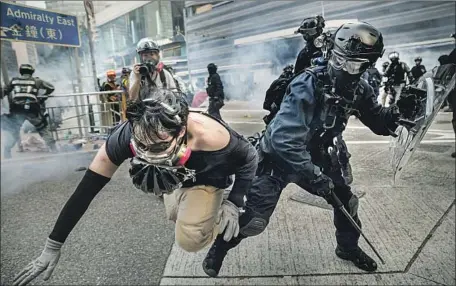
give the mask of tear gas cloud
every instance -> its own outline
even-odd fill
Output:
[[[32,184],[47,180],[60,180],[70,173],[75,171],[75,168],[83,166],[87,167],[90,162],[85,155],[75,156],[69,161],[67,156],[63,155],[52,159],[33,160],[33,163],[25,161],[15,162],[1,160],[1,194],[18,192],[25,189]],[[70,54],[65,49],[40,45],[36,45],[38,49],[39,62],[35,67],[35,72],[33,76],[38,77],[54,85],[55,89],[54,94],[72,93],[73,90],[71,82],[77,79],[75,67],[70,60]],[[75,115],[74,108],[66,108],[63,106],[73,105],[73,98],[67,97],[51,97],[46,100],[46,107],[61,107],[53,109],[55,113],[49,112],[50,118],[56,121]],[[2,138],[1,142],[2,152],[5,144],[14,140],[4,129],[12,128],[11,122],[2,119]],[[26,120],[22,126],[22,131],[35,131],[35,127]],[[9,113],[7,97],[2,100],[2,113]],[[32,133],[21,137],[22,141],[31,136],[42,139],[38,133]],[[17,146],[13,147],[13,161],[21,155],[15,153]],[[19,76],[18,70],[9,74],[10,79],[15,76]],[[38,156],[45,157],[47,153],[34,153],[33,156]],[[82,87],[86,90],[92,90],[87,83]],[[69,120],[67,126],[78,126]],[[32,153],[26,154],[30,156]]]

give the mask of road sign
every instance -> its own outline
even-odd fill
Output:
[[[31,42],[57,45],[75,47],[80,47],[80,37],[77,17],[75,16],[32,7],[9,2],[0,1],[1,6],[0,17],[0,38],[5,40]]]

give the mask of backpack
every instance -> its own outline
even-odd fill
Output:
[[[293,74],[293,69],[291,65],[284,68],[284,70],[280,76],[275,80],[272,83],[266,92],[265,98],[263,104],[263,109],[271,112],[267,115],[262,118],[267,126],[271,120],[272,120],[280,109],[280,106],[288,86],[294,78],[307,70],[306,68],[302,70],[296,74]]]

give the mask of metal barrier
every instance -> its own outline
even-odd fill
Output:
[[[114,91],[92,92],[61,94],[49,96],[53,98],[71,98],[75,103],[70,105],[48,106],[45,107],[49,115],[52,133],[55,140],[66,137],[64,131],[78,130],[79,138],[86,138],[92,135],[97,135],[102,136],[108,134],[110,129],[114,127],[119,122],[126,120],[126,102],[127,96],[123,90],[116,90]],[[109,101],[109,96],[118,96],[120,94],[122,99],[115,101]],[[62,116],[62,120],[56,120],[56,115],[63,113],[70,116]],[[76,121],[75,127],[71,125],[71,121]],[[73,135],[73,132],[67,134]],[[71,109],[75,112],[70,112]],[[62,125],[69,125],[60,127]],[[59,125],[58,129],[56,125]]]

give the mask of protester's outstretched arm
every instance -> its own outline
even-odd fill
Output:
[[[87,209],[94,198],[105,185],[109,182],[111,177],[117,171],[118,166],[111,162],[106,152],[105,144],[103,145],[98,152],[73,194],[64,206],[50,235],[47,239],[44,249],[39,257],[34,260],[30,263],[14,278],[13,285],[26,285],[44,272],[43,280],[48,280],[57,264],[60,257],[60,249],[68,236]]]

